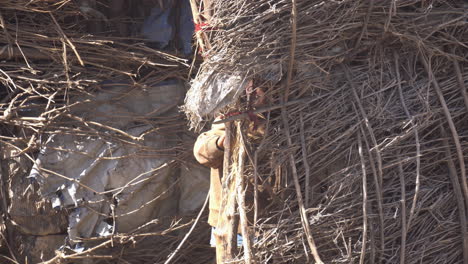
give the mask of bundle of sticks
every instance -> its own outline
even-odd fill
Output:
[[[176,248],[181,238],[193,222],[192,215],[181,218],[154,219],[135,231],[107,236],[82,238],[87,248],[80,252],[65,250],[55,256],[51,256],[60,245],[50,244],[36,250],[36,236],[19,232],[25,228],[7,216],[24,208],[45,217],[56,214],[49,224],[59,226],[70,212],[67,208],[56,212],[48,200],[38,194],[37,182],[29,184],[28,174],[50,137],[87,138],[88,142],[102,140],[111,146],[116,144],[137,150],[131,155],[116,157],[112,153],[107,157],[96,157],[96,160],[154,159],[169,158],[168,166],[172,168],[192,160],[191,147],[195,136],[187,131],[183,114],[177,112],[177,105],[183,97],[166,98],[174,93],[160,94],[161,100],[170,101],[168,107],[176,110],[168,113],[167,109],[154,108],[147,113],[139,115],[131,112],[91,112],[105,104],[128,104],[125,99],[135,94],[150,92],[171,80],[183,84],[188,78],[190,67],[188,60],[180,57],[175,51],[164,52],[151,47],[141,35],[141,26],[152,8],[159,5],[161,1],[55,1],[30,0],[24,1],[2,1],[0,13],[0,116],[1,186],[0,190],[2,222],[0,257],[3,263],[28,263],[43,261],[47,263],[59,263],[92,259],[95,263],[113,261],[129,263],[163,263]],[[200,232],[190,245],[186,245],[174,261],[195,263],[192,259],[198,259],[198,263],[205,263],[213,257],[209,248],[203,245],[208,238],[208,229],[197,227],[194,232]],[[174,146],[156,149],[144,144],[145,136],[163,137],[177,134],[181,136],[172,142]],[[135,127],[146,126],[152,128],[140,135],[130,133],[127,127],[118,126],[118,122],[127,122]],[[71,155],[76,155],[77,151],[69,149],[57,149]],[[20,205],[21,209],[13,208],[23,196],[26,204]],[[15,170],[15,164],[24,164],[24,170]],[[143,103],[138,101],[138,105],[125,107],[136,110]],[[99,98],[99,94],[106,94],[112,101]],[[54,231],[61,235],[66,234],[66,226],[64,230]],[[93,114],[83,116],[83,109]],[[84,149],[82,155],[93,155]],[[168,192],[173,192],[176,187],[172,186]],[[48,241],[44,235],[41,241]],[[135,184],[130,181],[127,187]],[[126,176],[133,177],[133,172]]]
[[[362,263],[468,263],[467,215],[468,193],[466,166],[467,159],[468,67],[468,15],[465,1],[377,1],[213,1],[213,20],[217,29],[210,36],[212,58],[201,65],[199,76],[206,72],[241,73],[266,92],[268,106],[259,108],[268,119],[267,131],[260,144],[249,140],[243,145],[237,140],[232,152],[250,148],[251,156],[240,161],[234,153],[226,175],[224,186],[232,186],[233,180],[247,177],[273,183],[273,193],[268,213],[251,226],[255,239],[244,245],[243,255],[230,252],[229,257],[248,263],[313,263],[357,262]],[[244,95],[231,101],[230,107],[218,109],[222,113],[249,109],[246,91]],[[227,120],[240,127],[247,114]],[[234,204],[231,214],[242,213],[242,206]],[[205,82],[198,87],[209,86],[210,80],[199,78],[193,82]],[[271,78],[272,65],[276,66],[275,75],[282,78]],[[189,118],[195,114],[187,112]]]

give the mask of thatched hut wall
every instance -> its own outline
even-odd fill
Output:
[[[272,207],[267,217],[261,218],[255,227],[256,233],[250,257],[262,263],[272,260],[281,263],[310,263],[313,259],[327,263],[342,262],[383,263],[468,263],[468,247],[466,218],[468,199],[466,164],[467,160],[468,60],[467,4],[461,1],[213,1],[213,17],[207,21],[210,27],[205,32],[211,47],[187,98],[185,110],[194,127],[220,113],[230,117],[239,111],[262,111],[268,121],[268,130],[261,144],[251,139],[247,146],[255,160],[245,159],[246,171],[232,173],[280,184],[272,195]],[[254,88],[262,88],[267,94],[267,107],[252,108],[243,85],[227,85],[219,94],[224,97],[205,100],[224,102],[208,115],[204,114],[203,97],[219,87],[215,76],[229,76],[229,73],[254,82]],[[245,114],[233,123],[240,127],[245,119]],[[242,260],[249,259],[249,254],[237,256]],[[204,78],[208,74],[214,78]]]
[[[116,262],[135,263],[165,262],[192,224],[205,199],[208,185],[208,169],[197,164],[192,157],[191,148],[196,135],[186,129],[186,122],[177,108],[186,91],[185,84],[190,71],[186,43],[179,33],[193,31],[188,1],[135,1],[81,0],[77,1],[0,1],[0,190],[1,210],[0,263],[82,263]],[[200,233],[185,248],[186,252],[173,258],[174,261],[191,263],[194,258],[201,264],[213,257],[204,241],[209,241],[209,229],[200,225],[194,230]],[[159,29],[164,31],[167,43],[158,43],[155,39]],[[180,28],[184,22],[178,18],[188,18],[189,27]],[[161,13],[165,14],[163,18],[156,17]]]

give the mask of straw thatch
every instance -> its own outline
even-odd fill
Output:
[[[237,1],[208,1],[209,15],[200,13],[210,24],[196,35],[206,58],[190,92],[185,109],[194,126],[208,113],[250,110],[245,94],[247,79],[266,91],[266,105],[257,110],[267,117],[266,133],[262,139],[247,139],[244,147],[242,136],[238,135],[229,171],[232,175],[256,178],[258,183],[270,188],[271,204],[266,214],[260,216],[255,226],[253,243],[237,258],[239,262],[305,263],[320,259],[326,263],[340,262],[381,263],[468,263],[467,219],[468,189],[466,181],[467,113],[468,46],[467,7],[465,1],[349,1]],[[51,135],[89,136],[139,148],[141,156],[159,158],[161,153],[170,153],[176,164],[189,162],[191,141],[179,139],[177,146],[157,153],[145,147],[140,139],[115,126],[121,115],[110,113],[112,122],[92,122],[74,115],[73,108],[90,103],[76,98],[91,98],[104,80],[118,81],[143,90],[169,78],[186,79],[189,74],[188,62],[175,55],[148,48],[140,37],[138,27],[149,10],[146,6],[136,8],[138,0],[126,1],[129,10],[112,12],[112,5],[122,1],[3,1],[0,10],[1,149],[1,253],[2,263],[25,262],[24,256],[33,251],[29,242],[31,238],[19,232],[29,226],[16,227],[8,215],[11,195],[24,193],[24,201],[31,201],[31,209],[51,218],[59,225],[67,213],[50,211],[50,204],[33,191],[38,187],[24,180],[47,137]],[[165,263],[168,259],[177,263],[208,263],[213,256],[207,245],[209,226],[199,224],[179,251],[180,241],[195,221],[195,215],[181,218],[158,219],[133,232],[100,238],[86,238],[88,249],[80,253],[65,250],[57,254],[49,263],[89,260],[98,263]],[[137,122],[160,128],[150,133],[172,134],[183,129],[185,123],[179,114],[156,118],[128,116]],[[219,80],[234,80],[224,87]],[[150,7],[153,1],[140,1]],[[18,190],[10,187],[18,182]]]
[[[310,263],[314,261],[328,263],[468,263],[468,245],[467,226],[468,190],[466,170],[468,88],[468,7],[464,1],[297,1],[212,1],[213,16],[209,22],[211,30],[205,32],[212,48],[206,52],[207,59],[203,64],[186,101],[186,113],[196,127],[204,110],[191,107],[218,85],[206,74],[224,76],[231,74],[249,80],[266,91],[269,111],[263,111],[268,120],[267,131],[262,142],[250,140],[245,147],[237,141],[236,149],[247,149],[248,158],[239,161],[234,154],[229,173],[258,179],[258,183],[270,183],[273,191],[271,209],[256,223],[254,245],[238,257],[239,261],[265,263]],[[230,107],[219,106],[212,114],[251,110],[243,86],[228,85],[220,94],[227,97],[209,100],[231,102]],[[243,163],[247,163],[245,170],[236,173]],[[236,177],[230,177],[223,181],[225,186]],[[242,126],[242,121],[236,121],[236,126]]]
[[[74,208],[52,209],[50,200],[41,195],[39,183],[27,178],[40,153],[52,138],[80,139],[82,143],[102,141],[111,146],[119,146],[132,152],[118,157],[111,153],[93,158],[100,160],[149,160],[164,159],[168,168],[177,170],[167,191],[177,196],[181,193],[177,184],[179,171],[194,164],[191,149],[195,135],[187,131],[183,114],[177,111],[177,105],[184,96],[178,91],[171,91],[159,95],[164,107],[151,109],[148,113],[130,112],[143,105],[129,106],[125,99],[136,95],[141,98],[155,90],[164,81],[171,79],[179,84],[185,82],[189,74],[190,63],[174,50],[165,52],[149,47],[141,35],[141,25],[153,7],[162,1],[0,1],[0,139],[1,159],[0,182],[1,216],[0,263],[62,263],[88,261],[95,263],[164,263],[177,247],[195,221],[197,214],[168,216],[152,220],[129,232],[100,237],[83,237],[84,250],[75,252],[66,247],[54,253],[62,245],[70,245],[66,241],[68,217]],[[195,233],[172,260],[178,263],[207,263],[214,255],[208,246],[209,230],[206,224],[200,224],[206,215],[201,215]],[[146,186],[147,181],[159,177],[158,172],[144,172],[145,181],[129,180],[140,173],[128,172],[129,183],[117,192],[137,186]],[[67,149],[55,149],[64,156],[80,154],[88,158],[94,157],[77,145]],[[135,127],[145,126],[152,128],[137,136],[120,124],[129,124]],[[161,148],[146,144],[150,138],[163,138]],[[119,104],[122,108],[111,108],[107,113],[99,110],[100,105]],[[105,200],[101,205],[110,206],[113,202]],[[96,95],[105,93],[105,98]],[[69,184],[75,180],[67,178]]]

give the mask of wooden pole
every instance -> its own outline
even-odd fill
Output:
[[[244,257],[244,264],[252,264],[256,263],[255,258],[252,251],[252,243],[250,234],[248,224],[247,212],[245,202],[246,183],[244,178],[245,162],[247,156],[245,144],[245,139],[242,130],[242,122],[238,122],[237,126],[238,146],[238,168],[235,175],[236,179],[236,183],[237,200],[239,212],[240,228],[243,237]]]
[[[226,123],[226,135],[224,143],[225,152],[224,153],[223,174],[222,183],[222,198],[221,209],[216,229],[214,236],[216,240],[216,258],[218,264],[226,263],[234,258],[236,254],[238,217],[236,215],[236,178],[230,173],[232,150],[233,136],[232,123]]]

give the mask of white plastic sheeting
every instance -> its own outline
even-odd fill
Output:
[[[186,114],[190,122],[191,127],[198,127],[203,118],[214,115],[222,108],[237,100],[237,99],[246,88],[249,82],[245,73],[235,72],[218,72],[211,69],[210,65],[216,65],[221,58],[221,54],[206,58],[203,64],[204,66],[199,72],[197,76],[191,83],[191,85],[185,97],[185,102],[182,108]]]
[[[185,215],[191,213],[202,205],[208,191],[209,183],[209,170],[191,162],[181,163],[175,161],[175,147],[183,140],[193,140],[181,131],[170,133],[158,133],[158,124],[144,121],[153,118],[165,118],[178,112],[177,105],[184,96],[185,86],[174,82],[145,88],[110,83],[93,95],[86,97],[75,98],[76,101],[89,101],[73,109],[71,113],[89,122],[98,122],[112,127],[136,137],[142,137],[140,141],[126,141],[110,139],[115,131],[108,132],[109,137],[98,137],[90,135],[80,135],[58,134],[48,138],[35,163],[29,177],[34,179],[39,183],[41,195],[51,200],[53,205],[58,209],[63,207],[70,208],[68,232],[71,243],[79,237],[103,236],[118,232],[130,232],[156,218],[163,216]]]
[[[182,107],[190,122],[192,128],[197,128],[202,120],[207,117],[213,117],[222,108],[235,102],[242,93],[249,85],[252,78],[252,73],[240,72],[223,72],[214,70],[216,64],[223,60],[218,54],[211,58],[207,58],[203,63],[202,69],[194,80],[192,81],[191,86],[185,98],[185,105]],[[259,69],[252,67],[252,71],[257,73],[257,77],[263,81],[276,84],[282,79],[282,65],[278,64]]]

